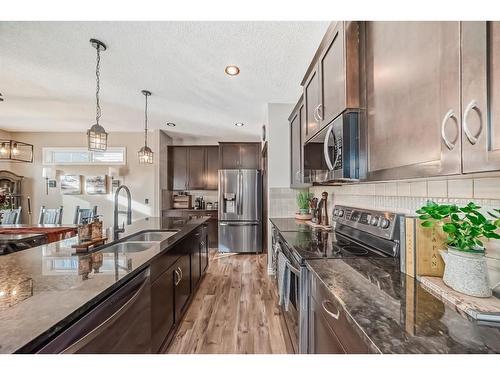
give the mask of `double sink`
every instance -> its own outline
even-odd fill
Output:
[[[148,231],[137,234],[129,238],[122,242],[116,243],[110,246],[105,248],[106,252],[112,252],[116,251],[122,253],[132,253],[141,252],[147,250],[160,243],[166,240],[170,237],[176,234],[179,231],[173,230],[169,231]]]

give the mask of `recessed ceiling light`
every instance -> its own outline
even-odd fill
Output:
[[[174,127],[177,125],[175,123],[169,122],[165,124],[170,127]]]
[[[237,76],[240,72],[240,70],[238,66],[234,65],[227,65],[225,69],[225,73],[230,76]]]
[[[234,124],[236,125],[234,126],[240,127],[244,126],[244,123],[239,122]]]

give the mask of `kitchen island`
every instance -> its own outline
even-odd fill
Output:
[[[204,225],[208,218],[149,218],[140,220],[127,227],[118,240],[100,247],[89,253],[76,254],[71,246],[77,243],[77,237],[71,238],[0,257],[0,353],[29,353],[36,352],[48,342],[137,275],[151,266],[151,274],[163,272],[161,265],[166,254]],[[161,241],[148,243],[147,248],[139,242],[131,242],[128,248],[111,247],[116,243],[126,242],[130,238],[148,231],[163,231],[172,232],[169,237]],[[172,256],[172,262],[181,255]],[[107,238],[112,238],[111,232]]]

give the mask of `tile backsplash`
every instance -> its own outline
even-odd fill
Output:
[[[282,188],[269,188],[269,218],[289,217],[293,217],[297,211],[297,206],[296,199],[297,193],[302,191],[298,189]]]

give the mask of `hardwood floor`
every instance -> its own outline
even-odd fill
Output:
[[[213,251],[207,273],[166,353],[180,354],[199,353],[236,354],[257,353],[292,353],[290,341],[279,306],[276,287],[271,277],[267,275],[266,255],[244,254],[223,254]]]

